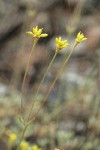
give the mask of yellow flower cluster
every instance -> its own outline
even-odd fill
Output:
[[[33,145],[35,146],[32,146],[32,150],[40,150],[42,149],[37,146],[38,145]]]
[[[68,40],[62,40],[62,38],[60,37],[58,38],[56,38],[56,49],[58,53],[61,49],[68,47],[66,46],[70,46],[69,45],[67,41]]]
[[[22,150],[28,150],[29,144],[28,142],[24,141],[22,143],[21,141],[20,148]]]
[[[42,36],[43,38],[48,36],[48,34],[42,34],[42,32],[43,28],[39,29],[37,25],[34,29],[33,27],[33,31],[31,33],[30,31],[26,33],[37,39],[41,38]],[[67,47],[68,46],[70,45],[68,44],[67,40],[63,40],[61,39],[63,38],[59,37],[57,38],[56,39],[56,51],[58,52],[62,49]],[[86,40],[87,38],[83,35],[84,34],[80,32],[77,34],[77,38],[76,36],[74,47],[75,47],[80,43]]]
[[[33,27],[32,33],[31,31],[27,32],[25,32],[35,38],[39,39],[39,38],[43,37],[43,38],[48,36],[48,34],[42,34],[42,32],[43,28],[39,29],[38,30],[38,26],[37,25],[34,29]]]
[[[16,134],[14,133],[10,133],[9,136],[9,143],[14,143],[17,138]]]
[[[30,146],[30,144],[28,142],[24,141],[22,142],[21,142],[20,146],[20,150],[40,150],[42,149],[37,146],[38,145]]]

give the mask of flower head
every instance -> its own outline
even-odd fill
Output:
[[[20,148],[22,150],[27,150],[29,146],[29,143],[25,141],[23,141],[22,143],[21,141]]]
[[[49,35],[47,34],[42,34],[42,32],[43,28],[40,29],[39,30],[37,25],[34,29],[33,27],[32,33],[31,31],[27,32],[26,33],[34,37],[35,38],[39,39],[41,37],[47,37]]]
[[[58,53],[61,49],[68,47],[66,46],[69,46],[68,42],[67,44],[67,40],[62,40],[62,38],[60,37],[58,38],[56,38],[56,49]]]
[[[10,143],[14,143],[14,142],[17,138],[16,134],[14,133],[10,133],[9,136],[9,141]]]
[[[74,47],[78,46],[76,45],[86,40],[88,39],[82,34],[84,33],[79,32],[77,35],[77,39],[76,37]]]
[[[81,42],[85,41],[87,38],[84,37],[83,33],[79,32],[77,36],[76,41],[80,43]]]

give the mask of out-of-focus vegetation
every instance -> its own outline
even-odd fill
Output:
[[[54,55],[55,47],[54,38],[60,36],[69,41],[70,47],[60,52],[57,56],[49,73],[46,78],[41,90],[38,94],[33,111],[33,117],[37,111],[49,89],[49,88],[55,77],[65,58],[69,54],[71,47],[78,32],[82,31],[87,38],[85,42],[77,46],[66,67],[57,81],[46,102],[34,121],[28,129],[26,133],[21,147],[22,150],[28,149],[37,150],[53,150],[56,148],[67,150],[100,150],[100,92],[100,32],[100,1],[98,0],[50,0],[20,0],[16,1],[8,0],[1,0],[0,3],[0,150],[9,150],[13,148],[15,150],[22,132],[23,126],[19,119],[20,112],[25,118],[29,111],[34,95],[38,88],[39,84],[52,57]],[[21,101],[20,103],[22,83],[27,63],[33,43],[33,39],[27,36],[26,32],[27,32],[37,25],[44,29],[44,33],[48,33],[48,37],[44,39],[40,38],[37,45],[36,45],[34,54],[27,75],[25,83],[24,109],[20,109]]]

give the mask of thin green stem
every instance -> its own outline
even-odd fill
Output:
[[[24,137],[26,131],[28,127],[28,124],[26,124],[23,130],[22,135],[19,142],[16,150],[19,150],[20,149],[20,145]]]
[[[34,98],[36,98],[41,87],[43,82],[44,82],[44,80],[47,74],[50,69],[55,58],[57,54],[57,52],[55,52],[55,53],[46,71],[46,72],[43,77],[40,84],[38,89],[36,93]],[[17,148],[16,150],[19,150],[20,146],[21,143],[24,137],[25,133],[27,129],[30,124],[30,121],[28,124],[27,122],[23,130],[22,135]],[[30,117],[34,104],[35,103],[33,103],[29,113],[28,117]],[[32,56],[32,51],[31,54],[30,56]],[[28,64],[30,64],[29,61]],[[33,102],[35,102],[34,100]],[[30,58],[31,60],[31,57]],[[24,80],[25,82],[25,79]]]
[[[33,52],[34,52],[34,49],[36,45],[38,40],[36,39],[35,38],[34,42],[30,55],[28,61],[25,72],[22,84],[22,88],[21,97],[21,111],[23,108],[23,104],[24,90],[25,82],[27,74],[31,60]]]
[[[29,120],[31,114],[34,106],[34,104],[36,100],[38,94],[41,88],[46,76],[47,76],[48,73],[55,59],[58,52],[56,50],[55,53],[46,71],[41,81],[36,93],[33,99],[33,104],[32,102],[31,108],[29,112],[27,120]]]
[[[17,148],[17,150],[19,150],[21,142],[22,142],[23,138],[28,127],[31,123],[33,120],[34,119],[36,118],[39,112],[44,105],[51,91],[54,86],[54,85],[56,82],[59,76],[62,72],[65,66],[72,54],[75,48],[74,46],[73,48],[68,56],[61,67],[61,68],[58,73],[56,77],[51,85],[49,90],[43,102],[40,107],[36,113],[35,117],[30,120],[25,126],[23,130],[21,138]],[[39,87],[35,96],[36,97],[39,91],[46,76],[49,70],[50,69],[53,62],[57,54],[56,52],[50,63],[46,71],[45,75],[44,75]],[[28,118],[28,120],[30,116],[34,105],[34,100],[33,103],[29,113]]]
[[[36,113],[35,118],[36,118],[39,112],[44,105],[50,93],[54,86],[54,85],[56,82],[59,76],[62,72],[66,64],[70,58],[76,46],[74,46],[68,56],[65,60],[60,69],[59,72],[58,72],[56,77],[51,85],[47,94],[45,97],[45,98],[40,107]],[[32,121],[31,120],[31,122],[32,122]]]

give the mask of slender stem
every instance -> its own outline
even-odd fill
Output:
[[[25,82],[27,74],[31,60],[33,52],[38,40],[36,39],[35,38],[34,42],[30,55],[28,61],[25,72],[22,84],[22,88],[21,97],[21,111],[23,108],[23,104],[24,90]]]
[[[44,105],[50,93],[54,86],[54,85],[56,82],[59,76],[62,72],[66,64],[70,58],[75,48],[75,46],[74,46],[68,56],[65,60],[60,69],[59,72],[58,72],[56,77],[51,85],[47,94],[45,97],[45,98],[40,107],[36,113],[35,118],[36,118],[39,112]],[[32,121],[31,120],[31,122],[32,122]]]
[[[8,150],[12,150],[12,144],[10,143],[8,143]]]
[[[46,76],[51,67],[54,60],[57,54],[57,52],[55,52],[55,53],[46,71],[46,72],[43,77],[40,84],[38,89],[35,95],[35,99],[36,98],[39,91]],[[16,150],[19,150],[20,146],[21,143],[24,137],[25,133],[27,129],[30,124],[31,123],[26,123],[26,124],[23,130],[22,135],[17,148]],[[34,105],[34,103],[33,103],[29,113],[28,118],[28,120],[30,116]],[[32,56],[32,50],[30,55],[31,56]],[[27,68],[26,71],[27,73]],[[25,83],[25,78],[24,81]],[[31,59],[31,57],[29,58]],[[35,102],[34,100],[33,102]],[[34,48],[34,45],[33,46]],[[29,65],[29,62],[28,63]]]
[[[21,142],[22,142],[24,136],[27,129],[27,128],[33,120],[34,119],[36,118],[39,112],[44,105],[51,91],[54,86],[54,85],[57,80],[59,76],[62,72],[71,55],[75,48],[74,46],[73,48],[68,56],[61,67],[61,68],[58,73],[56,77],[51,85],[49,90],[43,102],[40,107],[36,113],[35,117],[30,120],[25,126],[23,130],[22,135],[17,148],[16,150],[19,150]],[[46,76],[49,70],[50,69],[53,62],[57,54],[56,52],[55,54],[49,65],[45,74],[41,82],[36,94],[35,96],[36,98],[37,94],[39,91]],[[29,119],[31,113],[34,105],[34,100],[33,103],[29,113],[28,118]]]
[[[36,100],[38,94],[41,88],[46,76],[47,76],[48,73],[55,59],[58,52],[56,50],[55,53],[46,71],[41,81],[36,93],[33,99],[33,104],[32,102],[31,108],[29,112],[27,120],[29,120],[31,114],[33,109],[34,104]]]
[[[22,135],[19,142],[16,150],[19,150],[20,146],[21,143],[24,137],[26,131],[28,127],[28,124],[26,124],[23,130]]]

